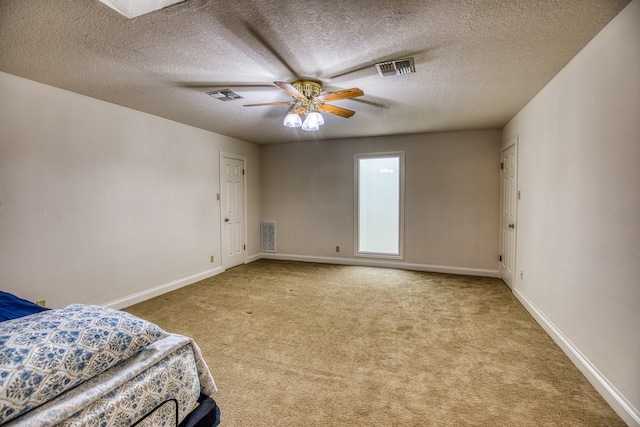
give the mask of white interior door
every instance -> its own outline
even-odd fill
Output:
[[[225,269],[233,267],[246,262],[245,239],[245,214],[244,181],[245,174],[244,159],[231,157],[222,153],[221,158],[221,206],[222,228],[222,267]]]
[[[501,228],[500,251],[500,276],[505,283],[511,288],[513,287],[515,264],[516,230],[516,199],[517,195],[516,180],[517,161],[516,148],[515,143],[502,151],[501,170]]]

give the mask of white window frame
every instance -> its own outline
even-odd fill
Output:
[[[405,183],[405,153],[400,151],[394,152],[356,153],[354,156],[354,240],[354,256],[359,257],[404,260],[404,217]],[[368,252],[360,251],[359,244],[359,232],[360,208],[359,204],[360,194],[359,182],[360,168],[360,159],[384,158],[386,157],[397,157],[399,160],[399,193],[398,250],[398,254],[386,253]]]

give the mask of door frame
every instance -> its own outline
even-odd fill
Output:
[[[226,271],[225,262],[225,258],[223,244],[223,234],[225,229],[224,222],[224,218],[222,198],[222,184],[225,178],[224,171],[225,158],[227,158],[242,161],[243,168],[244,172],[243,177],[243,221],[242,225],[243,229],[244,250],[242,259],[244,264],[248,263],[247,246],[247,178],[248,174],[246,162],[246,156],[233,153],[220,151],[219,162],[220,160],[219,175],[219,194],[220,196],[219,205],[220,239],[219,244],[219,248],[221,256],[221,268]]]
[[[499,278],[504,281],[513,291],[516,287],[517,267],[517,252],[518,218],[518,205],[519,199],[518,195],[519,191],[518,186],[518,174],[519,152],[519,139],[518,135],[515,135],[506,140],[506,142],[500,147],[500,162],[502,163],[503,152],[514,146],[515,169],[514,174],[514,181],[515,181],[513,198],[515,202],[514,211],[514,225],[515,223],[513,242],[513,276],[511,282],[511,286],[503,279],[501,262],[499,260],[498,269]],[[499,254],[503,255],[502,232],[504,226],[503,221],[502,208],[504,201],[504,187],[503,189],[502,166],[500,172],[500,192],[499,247]]]

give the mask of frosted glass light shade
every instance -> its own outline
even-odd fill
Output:
[[[322,125],[324,124],[324,120],[322,115],[319,112],[315,111],[310,113],[309,112],[309,117],[310,117],[317,121],[318,125]]]
[[[299,115],[292,113],[288,113],[284,120],[284,126],[294,128],[302,126],[302,121]]]
[[[312,112],[307,115],[305,120],[302,125],[302,129],[306,131],[315,131],[319,130],[320,125],[324,124],[324,120],[320,113],[316,112]]]

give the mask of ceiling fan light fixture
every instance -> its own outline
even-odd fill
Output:
[[[320,124],[324,124],[324,120],[320,114],[320,113],[314,111],[308,114],[304,121],[302,125],[302,130],[309,131],[315,131],[319,130]]]
[[[309,119],[310,118],[312,118],[312,120],[317,121],[318,125],[323,125],[324,123],[324,119],[322,115],[318,112],[316,111],[314,111],[308,114]]]
[[[302,125],[302,130],[307,131],[315,131],[319,130],[319,125],[316,123],[310,123],[308,119],[307,121],[306,118]]]
[[[288,113],[284,120],[284,126],[288,127],[295,128],[302,126],[302,121],[299,115],[294,113]]]
[[[298,80],[291,83],[279,81],[273,83],[278,87],[288,93],[295,100],[291,101],[284,101],[254,104],[245,104],[246,107],[264,106],[287,105],[291,106],[283,122],[284,127],[296,128],[299,127],[306,131],[317,131],[321,125],[324,125],[324,119],[318,110],[346,118],[352,117],[355,113],[355,111],[329,104],[327,102],[353,98],[363,96],[364,92],[358,88],[352,88],[326,93],[321,96],[322,83],[314,80]],[[306,115],[305,120],[301,123],[301,115]]]

